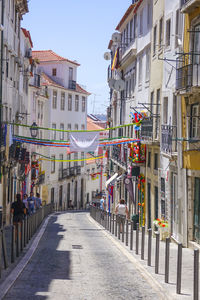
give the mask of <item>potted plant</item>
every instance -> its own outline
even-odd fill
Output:
[[[136,230],[137,228],[137,223],[139,223],[139,215],[137,214],[133,214],[131,218],[131,219],[133,222],[133,230]]]

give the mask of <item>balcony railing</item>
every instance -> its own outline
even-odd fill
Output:
[[[161,151],[168,154],[173,154],[171,153],[177,152],[177,143],[176,139],[177,135],[177,130],[176,126],[166,125],[162,125],[161,128]]]
[[[4,146],[5,140],[5,130],[4,125],[0,130],[0,146]]]
[[[185,13],[191,13],[194,9],[200,5],[200,0],[181,0],[181,11]]]
[[[69,83],[68,88],[72,90],[76,90],[76,81],[72,80],[69,80]]]
[[[113,148],[112,154],[112,158],[116,161],[121,165],[123,166],[127,166],[127,148],[121,146],[120,148],[118,145],[114,145]],[[120,152],[123,151],[123,153]]]
[[[153,139],[153,118],[147,118],[149,119],[145,119],[142,121],[141,128],[141,140],[146,141],[150,140],[151,142]]]
[[[179,90],[184,90],[188,91],[189,90],[193,87],[200,87],[200,54],[194,53],[190,53],[192,54],[184,54],[178,57],[177,60],[176,82],[176,89]]]

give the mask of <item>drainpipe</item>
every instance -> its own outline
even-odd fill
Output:
[[[1,28],[1,47],[0,68],[0,151],[1,153],[2,139],[2,99],[3,95],[2,91],[3,77],[3,36],[4,38],[3,32],[3,28]],[[1,0],[1,24],[3,27],[4,23],[4,0]],[[2,226],[2,207],[0,210],[0,229]],[[1,169],[1,154],[0,156],[0,172],[2,178],[2,176]],[[2,179],[1,177],[1,181]]]

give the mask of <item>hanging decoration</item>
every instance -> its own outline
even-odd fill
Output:
[[[132,122],[132,123],[136,124],[134,126],[134,130],[139,131],[140,129],[140,125],[143,119],[147,117],[147,116],[146,112],[143,111],[139,113],[138,112],[132,113],[134,112],[130,112],[129,117],[131,118]]]
[[[139,143],[141,142],[136,142],[128,145],[129,149],[129,160],[133,162],[134,163],[144,163],[146,160],[146,145],[144,144]]]
[[[139,215],[139,222],[140,226],[144,226],[145,224],[145,176],[142,174],[140,174],[138,178],[138,199]]]

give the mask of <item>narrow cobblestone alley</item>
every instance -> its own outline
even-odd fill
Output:
[[[147,283],[131,262],[127,258],[104,234],[102,229],[90,222],[87,212],[71,212],[58,214],[51,217],[44,234],[31,260],[4,299],[56,299],[79,300],[124,299],[158,299],[157,295]]]

